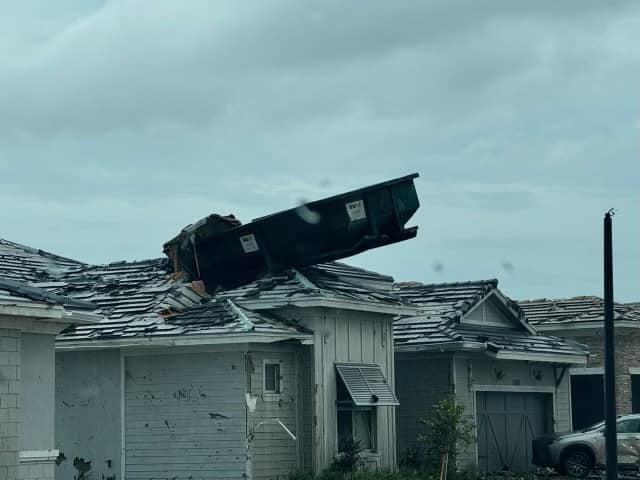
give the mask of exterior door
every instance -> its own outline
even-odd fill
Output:
[[[486,391],[476,393],[476,414],[478,441],[478,468],[485,472],[510,471],[519,472],[533,470],[531,445],[534,438],[552,431],[552,395],[545,393],[495,392]]]

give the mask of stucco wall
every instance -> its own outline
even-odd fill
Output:
[[[74,459],[79,467],[90,460],[92,477],[120,480],[121,409],[120,360],[119,350],[98,351],[56,352],[55,430],[56,446],[64,456],[65,460],[56,467],[56,480],[72,479],[79,474],[74,465]]]
[[[398,459],[401,463],[409,447],[415,446],[417,435],[423,431],[420,419],[428,416],[431,412],[434,405],[452,391],[451,364],[451,359],[431,355],[408,353],[397,353],[395,362],[396,370],[396,391],[400,404],[396,411],[397,425]]]
[[[22,370],[21,378],[22,390],[22,404],[23,408],[20,446],[21,450],[48,450],[54,448],[54,421],[55,373],[55,352],[53,335],[23,333],[21,342]]]

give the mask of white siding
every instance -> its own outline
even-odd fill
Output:
[[[296,355],[294,351],[273,350],[261,351],[252,348],[250,356],[253,368],[250,374],[251,382],[251,394],[258,397],[255,411],[251,417],[254,433],[252,445],[253,471],[253,478],[262,480],[282,478],[298,468],[298,456],[297,443],[286,433],[282,427],[268,421],[280,420],[294,435],[298,436],[298,414],[296,400],[298,386],[296,380],[297,367],[296,360]],[[263,392],[264,370],[264,360],[279,362],[280,368],[280,394],[271,394]]]
[[[245,360],[242,352],[224,353],[202,353],[127,357],[125,373],[126,383],[125,395],[126,415],[126,480],[161,478],[180,480],[237,479],[243,477],[245,468],[246,411],[244,398],[245,388]]]
[[[503,327],[511,329],[520,329],[524,328],[509,315],[505,312],[505,308],[501,303],[491,296],[483,301],[463,317],[462,323],[468,323],[476,325],[482,325],[499,327]]]
[[[299,321],[302,325],[314,331],[313,361],[314,365],[314,417],[315,429],[313,437],[314,453],[313,465],[315,471],[320,471],[329,466],[337,451],[336,382],[335,362],[348,362],[374,363],[379,365],[387,380],[394,389],[395,382],[391,316],[379,314],[345,310],[313,308],[291,309],[279,312]],[[396,454],[395,407],[377,407],[377,453],[370,457],[379,467],[393,469],[396,465]]]

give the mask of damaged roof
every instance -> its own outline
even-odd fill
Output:
[[[426,285],[415,282],[401,283],[394,285],[402,299],[420,307],[419,315],[399,318],[394,324],[394,339],[396,350],[404,351],[419,350],[445,350],[454,351],[461,350],[482,351],[499,358],[515,358],[519,355],[528,355],[541,358],[552,357],[573,357],[572,362],[579,357],[582,364],[586,359],[587,351],[582,345],[556,337],[541,335],[531,328],[515,303],[500,293],[496,279],[487,280]],[[514,329],[466,324],[459,321],[472,309],[491,295],[503,304],[507,312],[511,312],[514,322]]]
[[[602,324],[604,317],[604,300],[596,296],[582,296],[564,299],[543,299],[519,301],[520,308],[525,312],[527,317],[536,328],[548,330],[564,328],[568,326],[594,326],[594,324]],[[640,329],[640,309],[632,305],[614,303],[614,321],[619,322],[629,322],[629,326],[637,325]]]
[[[31,302],[35,302],[66,307],[76,310],[85,310],[92,311],[97,309],[94,304],[62,295],[58,295],[47,290],[26,284],[26,283],[4,278],[0,278],[0,301],[4,304]]]
[[[84,263],[53,254],[42,250],[36,249],[6,240],[0,238],[0,278],[3,278],[25,282],[35,282],[59,277],[67,273],[84,267]]]
[[[256,313],[249,309],[266,310],[283,306],[333,303],[338,302],[346,308],[382,311],[397,314],[416,309],[407,307],[392,289],[394,278],[336,262],[298,269],[289,269],[276,276],[269,276],[235,289],[217,292],[214,298],[207,294],[200,282],[181,282],[172,272],[167,258],[128,262],[116,262],[105,265],[88,265],[38,250],[4,241],[0,245],[0,256],[13,259],[0,274],[0,278],[11,279],[17,277],[29,280],[21,285],[30,295],[77,304],[104,316],[100,322],[92,325],[78,325],[68,329],[58,337],[59,343],[124,340],[135,338],[233,334],[241,332],[264,335],[278,335],[298,338],[307,334],[297,325],[291,324],[268,313]]]
[[[260,314],[243,308],[228,300],[214,299],[188,309],[182,313],[168,316],[156,315],[143,315],[123,321],[108,321],[92,326],[78,326],[62,333],[58,338],[59,344],[91,340],[108,340],[131,341],[135,339],[158,339],[179,337],[183,339],[206,336],[213,336],[226,340],[231,336],[250,336],[257,335],[263,338],[288,339],[303,339],[311,336],[307,331],[293,322],[283,320],[267,314]]]
[[[392,278],[336,262],[287,270],[278,275],[269,276],[236,288],[217,292],[216,296],[222,298],[231,298],[238,303],[254,309],[267,309],[291,306],[323,306],[323,302],[333,305],[339,303],[345,308],[380,311],[398,314],[405,312],[412,312],[417,309],[409,305],[401,299],[399,295],[390,288],[377,288],[366,285],[378,282],[383,286],[387,280],[392,287]]]

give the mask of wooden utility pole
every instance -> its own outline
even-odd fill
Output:
[[[605,435],[606,457],[606,472],[608,480],[616,480],[618,475],[617,454],[616,403],[615,384],[614,328],[613,273],[612,228],[612,222],[613,210],[609,210],[604,216],[604,355],[605,377]]]

